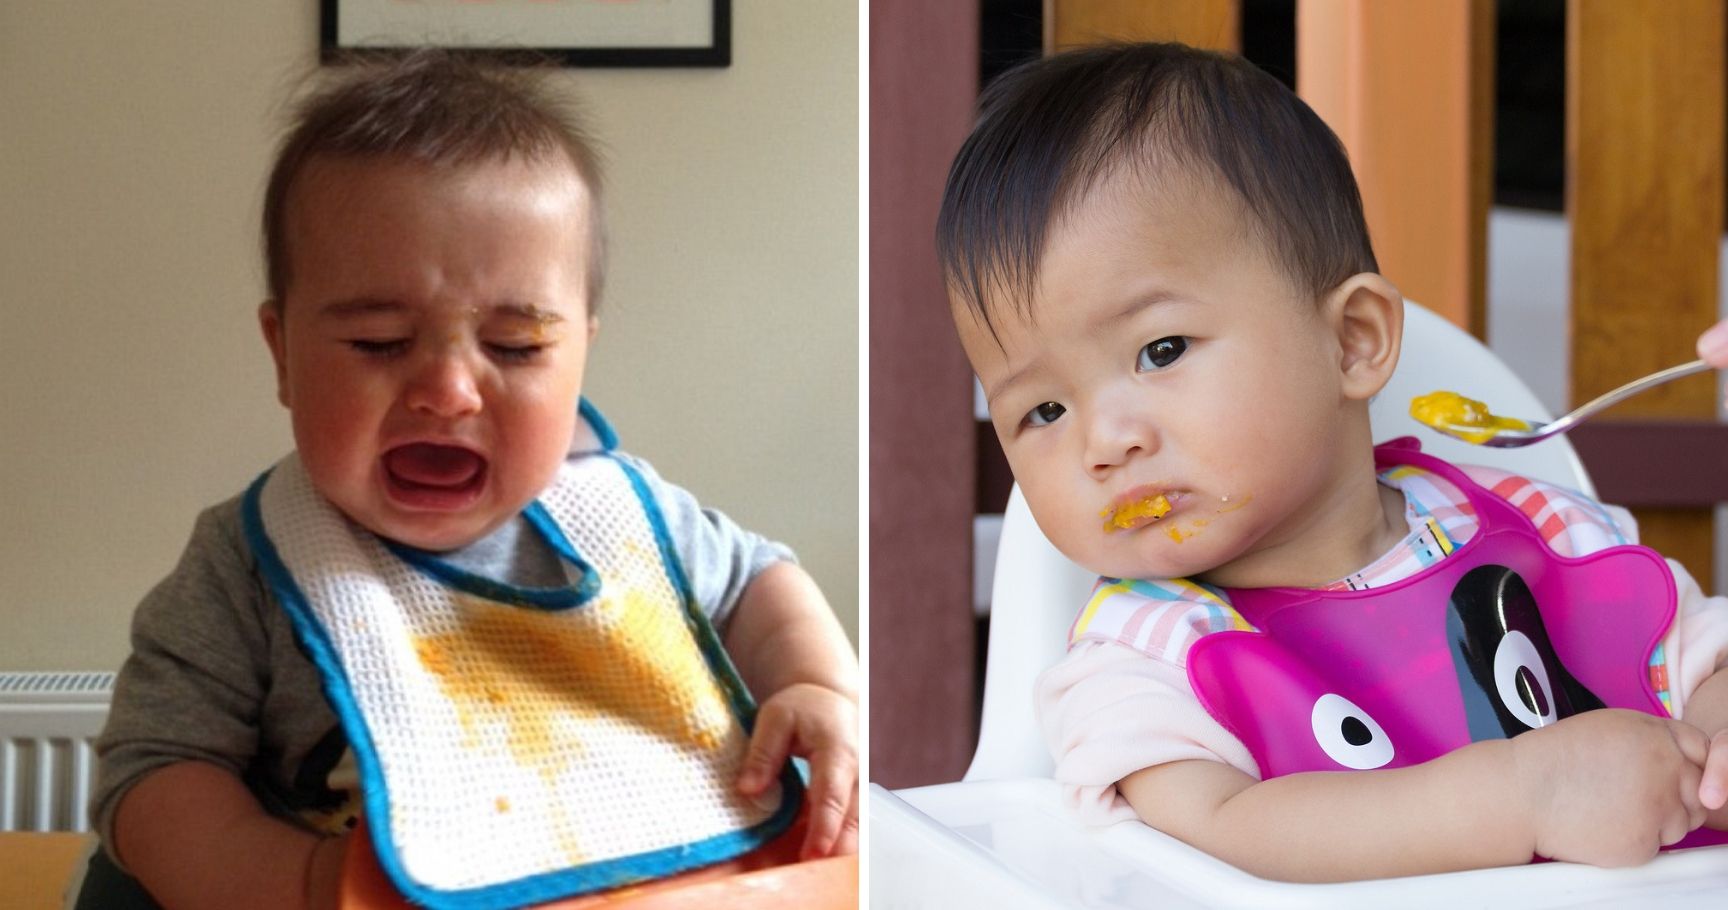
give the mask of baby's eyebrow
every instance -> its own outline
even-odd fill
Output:
[[[994,388],[986,388],[986,407],[994,407],[996,400],[1025,379],[1033,370],[1035,364],[1026,364],[1013,371],[999,382],[994,384]]]
[[[1147,310],[1188,301],[1173,290],[1156,288],[1146,292],[1130,297],[1116,313],[1104,320],[1103,325],[1112,326],[1125,322]]]
[[[341,320],[374,314],[400,312],[411,308],[405,303],[385,298],[357,298],[329,303],[320,308],[319,313],[321,317]],[[554,324],[566,321],[565,317],[558,312],[529,303],[519,302],[506,302],[487,307],[474,306],[468,309],[470,316],[502,316],[526,320],[542,324]]]
[[[543,324],[553,324],[565,321],[565,317],[560,313],[527,303],[518,303],[512,302],[499,304],[490,309],[491,314],[520,318]]]
[[[329,303],[320,308],[319,315],[328,318],[343,319],[378,313],[395,312],[406,308],[401,302],[380,298],[357,298]]]

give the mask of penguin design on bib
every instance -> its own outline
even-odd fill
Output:
[[[1574,559],[1554,554],[1528,517],[1451,465],[1420,453],[1415,441],[1401,438],[1375,450],[1379,470],[1409,464],[1441,476],[1465,494],[1479,519],[1477,532],[1445,558],[1398,582],[1365,590],[1229,589],[1226,597],[1253,631],[1222,631],[1200,637],[1187,655],[1191,686],[1207,711],[1250,749],[1264,779],[1304,771],[1368,770],[1418,765],[1475,741],[1512,737],[1590,709],[1613,707],[1669,716],[1650,680],[1650,659],[1674,619],[1677,588],[1664,559],[1648,547],[1623,544]],[[1677,847],[1728,841],[1720,832],[1699,830]]]

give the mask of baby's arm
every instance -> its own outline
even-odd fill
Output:
[[[1410,768],[1288,775],[1261,783],[1245,747],[1199,707],[1180,668],[1114,642],[1083,640],[1039,679],[1035,692],[1040,724],[1056,759],[1055,774],[1088,822],[1099,824],[1131,815],[1263,877],[1327,881],[1525,863],[1533,854],[1603,864],[1627,864],[1650,856],[1661,841],[1676,839],[1703,819],[1697,790],[1706,737],[1688,724],[1624,711],[1593,711],[1511,739],[1472,744],[1434,761]]]
[[[1419,766],[1362,772],[1302,773],[1261,781],[1223,763],[1200,760],[1174,762],[1134,772],[1117,786],[1145,822],[1258,875],[1281,880],[1325,881],[1418,874],[1518,864],[1536,855],[1608,866],[1639,864],[1695,828],[1705,819],[1697,788],[1708,742],[1692,725],[1628,711],[1610,709],[1588,712],[1508,740],[1477,742]]]
[[[1709,811],[1706,826],[1720,830],[1728,830],[1728,671],[1718,670],[1694,692],[1686,707],[1685,719],[1710,737],[1708,756],[1700,785],[1700,800]]]
[[[1678,717],[1711,737],[1710,750],[1700,787],[1700,801],[1711,811],[1705,825],[1720,830],[1728,830],[1728,808],[1723,807],[1728,794],[1728,673],[1721,669],[1728,661],[1728,597],[1707,597],[1682,565],[1670,560],[1677,588],[1676,620],[1663,643],[1666,660],[1666,676]]]
[[[224,769],[206,762],[184,761],[150,772],[129,790],[119,803],[113,825],[117,854],[161,906],[175,910],[226,910],[237,907],[280,910],[336,907],[344,848],[350,838],[324,838],[269,816],[237,777]]]
[[[133,651],[121,669],[107,725],[99,742],[100,772],[93,815],[110,853],[169,910],[184,908],[332,906],[342,841],[320,842],[319,836],[270,817],[239,776],[260,751],[262,716],[270,687],[296,688],[272,654],[291,651],[286,620],[266,595],[252,567],[241,529],[238,502],[233,500],[201,513],[179,564],[140,604],[132,624]],[[306,694],[313,703],[322,704],[314,685]],[[324,720],[311,721],[322,733]],[[273,631],[267,620],[282,620]]]
[[[789,549],[740,528],[722,513],[701,507],[690,493],[662,479],[645,461],[625,456],[641,473],[659,505],[696,598],[721,630],[725,648],[760,705],[748,756],[737,786],[747,795],[757,795],[772,785],[789,754],[806,758],[811,766],[809,827],[803,850],[806,857],[857,850],[858,735],[857,730],[858,666],[853,650],[814,581],[792,561]]]
[[[725,645],[748,687],[762,700],[740,784],[741,791],[753,795],[769,787],[790,755],[805,757],[811,768],[809,830],[801,852],[805,858],[857,851],[858,803],[857,663],[843,631],[813,580],[795,564],[779,561],[757,574],[744,592],[725,634]]]

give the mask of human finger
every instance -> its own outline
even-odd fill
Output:
[[[1691,829],[1685,827],[1681,819],[1677,817],[1671,819],[1664,824],[1659,834],[1659,847],[1667,847],[1677,843],[1689,833]]]
[[[1679,792],[1681,803],[1687,817],[1688,831],[1694,830],[1703,825],[1707,817],[1708,810],[1702,800],[1701,789],[1701,782],[1703,778],[1703,770],[1689,764],[1682,765],[1679,777]]]
[[[848,813],[853,805],[856,786],[856,766],[831,749],[825,749],[810,757],[811,778],[807,796],[810,803],[807,833],[801,856],[806,859],[831,855],[846,826]]]
[[[1708,810],[1720,809],[1728,800],[1728,731],[1719,731],[1711,738],[1707,757],[1703,765],[1698,793],[1700,802]]]
[[[1710,750],[1710,739],[1704,735],[1702,731],[1688,723],[1671,720],[1666,725],[1683,756],[1694,765],[1701,768],[1705,765],[1707,756]]]
[[[1712,367],[1722,369],[1728,366],[1728,320],[1722,320],[1703,332],[1697,340],[1696,347],[1699,357]]]
[[[851,802],[839,837],[836,841],[831,855],[850,855],[858,852],[859,834],[859,794],[855,785],[852,792]]]
[[[1696,804],[1683,799],[1680,804],[1670,807],[1663,815],[1659,833],[1659,846],[1669,846],[1681,840],[1702,822],[1702,816],[1694,813],[1693,809]]]
[[[748,796],[759,795],[775,780],[781,767],[789,757],[796,720],[791,713],[768,704],[758,715],[737,784],[739,791]]]

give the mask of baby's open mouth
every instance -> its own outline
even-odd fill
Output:
[[[391,481],[399,487],[411,491],[460,493],[476,488],[483,480],[488,465],[481,455],[465,447],[427,443],[412,443],[389,450],[384,456],[383,463]]]
[[[1104,530],[1109,533],[1121,530],[1130,530],[1158,520],[1170,512],[1172,507],[1166,495],[1161,493],[1154,495],[1141,497],[1100,512],[1100,517],[1105,518]]]

